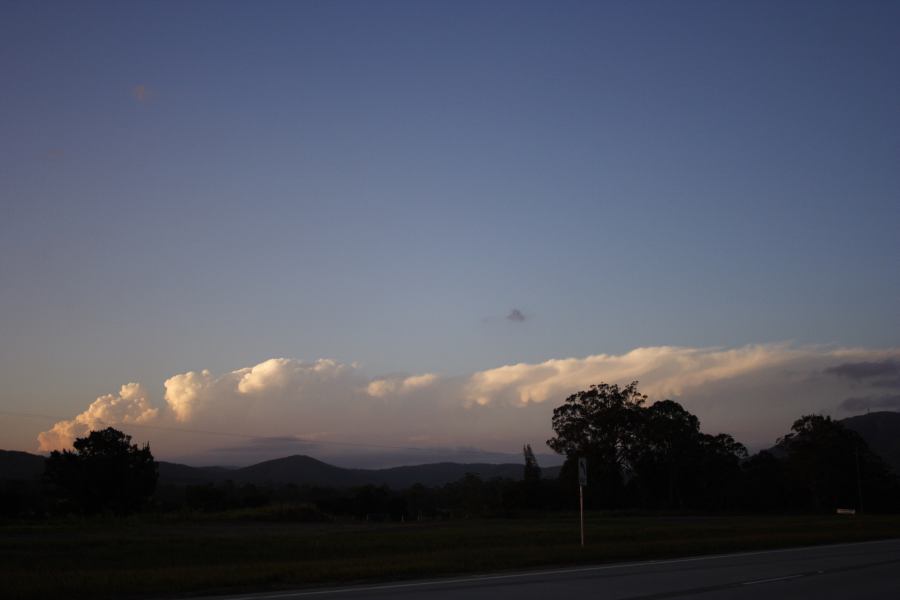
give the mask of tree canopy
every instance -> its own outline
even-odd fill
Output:
[[[881,457],[872,452],[860,435],[827,416],[817,415],[805,415],[793,423],[790,433],[779,439],[778,446],[787,453],[786,468],[791,494],[802,504],[816,512],[828,512],[840,507],[863,510],[867,501],[874,509],[882,508],[885,499],[894,496],[895,482]]]
[[[150,451],[149,444],[139,447],[131,442],[131,437],[111,427],[100,431],[92,431],[87,437],[75,439],[74,450],[54,451],[45,463],[45,479],[51,487],[61,509],[87,513],[110,511],[121,513],[131,512],[141,506],[154,492],[158,477],[158,467]]]
[[[636,380],[621,389],[618,385],[602,383],[568,397],[563,405],[554,410],[552,423],[557,436],[547,441],[550,448],[567,456],[562,475],[570,477],[578,456],[588,459],[588,479],[594,506],[615,507],[630,505],[677,508],[692,507],[713,508],[723,506],[740,472],[740,461],[747,456],[746,449],[727,434],[710,435],[701,433],[699,419],[673,400],[664,400],[645,406],[647,397],[639,392]]]
[[[541,469],[535,456],[530,444],[526,444],[523,448],[524,464],[523,479],[527,482],[533,482],[541,479]]]

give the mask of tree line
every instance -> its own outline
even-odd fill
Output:
[[[0,488],[0,514],[7,516],[53,514],[129,513],[138,510],[212,512],[273,506],[304,506],[303,518],[318,520],[336,517],[397,521],[490,515],[511,516],[523,511],[571,510],[577,507],[578,458],[588,460],[585,506],[590,509],[628,509],[707,512],[832,512],[840,507],[870,512],[894,512],[900,509],[900,485],[897,478],[859,435],[826,416],[808,415],[799,418],[771,450],[749,456],[746,448],[727,434],[710,435],[701,431],[699,419],[672,399],[648,404],[636,381],[623,387],[602,383],[571,395],[552,413],[553,436],[546,444],[566,458],[557,478],[545,479],[530,444],[523,447],[523,476],[521,480],[483,479],[471,474],[454,483],[429,488],[420,484],[400,490],[370,485],[346,489],[290,485],[262,486],[229,482],[184,486],[158,485],[158,469],[148,446],[138,447],[122,432],[109,428],[76,440],[73,450],[54,451],[47,460],[42,484],[35,488]]]
[[[572,395],[552,413],[555,436],[546,443],[567,458],[559,477],[571,488],[575,483],[578,457],[585,457],[589,463],[586,502],[592,508],[614,509],[619,508],[717,510],[756,512],[831,512],[839,508],[884,512],[900,510],[900,484],[880,456],[871,451],[861,436],[825,415],[805,415],[794,422],[789,433],[779,439],[773,449],[749,456],[746,448],[727,434],[712,435],[701,432],[699,419],[673,400],[662,400],[647,406],[647,397],[639,392],[637,381],[623,387],[603,383]]]

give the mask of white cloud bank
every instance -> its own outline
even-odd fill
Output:
[[[376,379],[369,383],[366,389],[370,396],[381,398],[396,394],[405,394],[420,389],[428,387],[437,381],[438,377],[436,374],[427,374],[405,377],[397,377]]]
[[[501,366],[464,377],[443,377],[433,373],[370,378],[357,366],[324,359],[312,362],[278,357],[219,376],[206,370],[176,374],[163,383],[162,403],[152,404],[144,387],[133,382],[121,387],[119,394],[99,396],[84,412],[38,435],[40,451],[69,447],[75,438],[104,426],[119,426],[141,439],[152,438],[155,451],[169,456],[218,448],[223,440],[197,432],[230,432],[253,436],[294,436],[322,443],[320,455],[340,453],[340,443],[430,446],[471,446],[493,451],[514,451],[526,442],[541,446],[550,435],[551,411],[570,394],[600,382],[624,384],[639,379],[640,389],[654,400],[672,397],[700,417],[706,432],[727,431],[751,446],[767,446],[803,413],[822,412],[843,416],[839,408],[847,398],[864,396],[877,387],[884,394],[884,382],[845,376],[841,365],[895,363],[900,357],[900,349],[879,350],[766,344],[732,348],[644,347],[619,355],[604,354]]]
[[[804,353],[785,346],[770,345],[766,346],[749,346],[732,350],[700,349],[668,346],[639,348],[622,355],[595,355],[584,358],[555,359],[536,364],[523,363],[505,366],[476,373],[470,378],[467,395],[469,401],[482,405],[501,402],[520,406],[554,400],[601,381],[623,383],[640,379],[642,392],[655,396],[681,396],[684,390],[698,387],[707,382],[726,379],[788,361]]]
[[[103,428],[111,424],[137,424],[153,422],[159,417],[159,409],[152,407],[148,401],[146,392],[139,383],[129,383],[122,386],[118,395],[109,394],[98,397],[86,410],[71,420],[58,422],[49,430],[39,434],[38,438],[40,450],[48,450],[71,446],[75,438],[83,435],[93,429]]]

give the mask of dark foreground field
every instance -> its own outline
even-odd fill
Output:
[[[145,597],[293,587],[329,583],[395,579],[619,560],[643,559],[900,537],[900,516],[703,517],[590,515],[587,522],[588,546],[579,548],[577,515],[396,524],[263,522],[250,520],[162,518],[103,519],[32,524],[7,524],[0,527],[0,598],[98,598]]]

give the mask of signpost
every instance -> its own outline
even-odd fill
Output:
[[[583,548],[585,544],[584,521],[583,489],[587,484],[587,462],[585,457],[579,457],[578,462],[579,488],[580,521],[581,541],[581,545]]]

